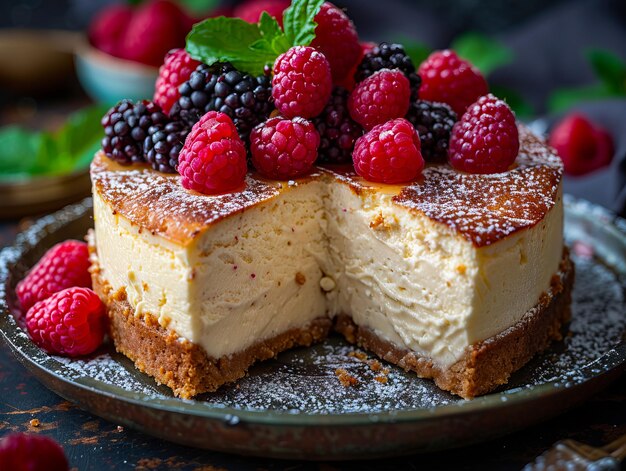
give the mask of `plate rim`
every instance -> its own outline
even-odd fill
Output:
[[[519,406],[583,386],[596,379],[626,370],[626,340],[622,340],[601,356],[577,371],[577,377],[570,382],[561,379],[549,381],[538,385],[524,386],[475,398],[469,401],[460,400],[447,404],[426,408],[368,412],[310,413],[301,411],[246,409],[224,406],[206,401],[189,400],[172,397],[157,397],[144,393],[132,391],[89,377],[69,378],[55,371],[67,366],[49,354],[42,363],[37,360],[29,352],[47,355],[33,344],[21,330],[11,312],[7,299],[11,271],[10,266],[43,238],[41,232],[53,233],[59,228],[83,217],[91,210],[91,198],[86,198],[79,203],[71,205],[41,218],[23,232],[19,233],[14,243],[0,250],[0,336],[20,363],[36,374],[35,370],[69,386],[136,406],[149,408],[157,411],[228,422],[234,417],[241,423],[271,426],[296,425],[301,427],[334,426],[354,426],[393,423],[397,424],[420,421],[439,420],[480,412],[497,410],[504,407]],[[584,200],[564,195],[564,205],[566,209],[583,211],[609,222],[626,244],[626,220],[619,217],[607,209]],[[10,338],[11,333],[16,333],[15,341]],[[48,366],[49,362],[53,362],[54,367]],[[621,270],[619,276],[626,276]],[[591,371],[601,369],[600,373]]]

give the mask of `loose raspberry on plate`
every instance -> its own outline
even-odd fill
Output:
[[[275,18],[281,27],[283,26],[283,11],[290,6],[290,0],[246,0],[235,8],[233,14],[234,17],[238,17],[249,23],[257,23],[260,19],[261,15],[265,11],[271,16]]]
[[[273,87],[272,92],[276,108],[286,117],[296,117],[311,118],[321,113],[329,99],[332,89],[332,80],[330,66],[324,55],[312,47],[300,46],[295,46],[279,56],[274,63],[274,76],[272,80]]]
[[[188,80],[191,74],[201,63],[191,58],[187,52],[183,49],[174,49],[167,54],[164,61],[159,70],[159,75],[155,84],[155,91],[153,101],[160,106],[165,113],[169,114],[172,105],[177,102],[180,96],[179,87]]]
[[[449,160],[452,166],[465,172],[477,174],[488,174],[504,172],[512,165],[518,155],[519,147],[519,136],[514,114],[505,102],[489,94],[479,98],[477,102],[470,106],[460,120],[453,127],[449,148]]]
[[[324,2],[314,20],[317,24],[315,31],[315,37],[310,45],[322,52],[327,59],[330,65],[333,81],[338,84],[346,77],[357,63],[361,54],[361,47],[355,26],[345,12],[329,2]]]
[[[421,99],[449,104],[460,117],[469,105],[475,102],[479,97],[488,93],[488,84],[477,68],[467,61],[459,58],[453,50],[434,51],[417,69],[422,81],[418,94]]]
[[[583,175],[609,165],[613,157],[614,149],[612,138],[606,131],[595,126],[582,115],[574,113],[562,120],[553,130],[550,135],[549,144],[555,148],[563,161],[565,172],[571,175]]]
[[[287,180],[304,175],[309,172],[317,157],[317,152],[320,141],[320,137],[312,122],[300,118],[286,119],[282,117],[274,117],[256,127],[252,132],[250,138],[250,145],[253,165],[263,175],[267,177],[282,180]]]
[[[178,171],[181,175],[181,180],[183,187],[206,194],[213,194],[222,193],[235,189],[243,184],[247,170],[246,149],[233,122],[226,114],[214,111],[209,111],[192,128],[179,155]]]
[[[408,111],[410,99],[410,82],[401,70],[382,69],[360,82],[350,94],[348,105],[351,117],[367,130],[377,125],[395,118],[404,117]]]
[[[57,292],[70,287],[91,287],[91,277],[88,270],[90,266],[88,248],[86,243],[74,240],[69,240],[58,244],[48,250],[45,254],[23,279],[17,285],[16,292],[22,312],[26,313],[34,304],[47,298]]]
[[[21,433],[14,433],[4,436],[0,441],[0,469],[15,471],[66,471],[70,468],[62,447],[53,440],[47,436]]]
[[[405,119],[398,118],[376,126],[357,140],[353,154],[354,165],[356,172],[366,180],[391,184],[411,181],[419,175],[424,166],[424,160],[421,153],[419,136],[412,124]]]
[[[31,338],[36,345],[50,353],[72,357],[90,354],[100,346],[105,335],[107,318],[105,306],[95,292],[88,288],[72,287],[58,292],[31,307],[26,315],[26,325]]]
[[[355,142],[363,133],[362,127],[351,118],[348,110],[347,103],[349,94],[348,91],[341,87],[335,87],[330,99],[322,113],[317,117],[313,121],[320,135],[320,143],[318,155],[319,162],[324,163],[350,163],[352,158],[352,152]]]

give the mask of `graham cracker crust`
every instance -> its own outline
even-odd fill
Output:
[[[110,333],[117,351],[132,359],[139,370],[155,378],[157,383],[169,386],[177,397],[190,399],[199,394],[214,391],[223,385],[244,377],[249,367],[256,362],[276,357],[281,352],[299,346],[309,346],[326,338],[332,326],[332,321],[328,318],[317,318],[306,326],[289,330],[269,339],[261,341],[238,353],[220,358],[210,358],[200,346],[188,341],[181,341],[176,333],[161,326],[152,315],[135,316],[135,311],[128,302],[124,290],[113,292],[109,284],[101,278],[98,266],[95,262],[91,268],[94,291],[105,301],[110,321]]]
[[[498,386],[506,383],[512,373],[524,366],[534,355],[546,349],[553,340],[562,340],[561,328],[571,319],[571,292],[575,276],[574,267],[565,248],[559,271],[552,279],[550,292],[542,295],[537,305],[523,316],[519,322],[501,333],[495,336],[468,347],[466,354],[459,361],[447,368],[441,368],[430,359],[415,352],[400,348],[376,335],[372,330],[356,325],[348,315],[341,315],[336,318],[335,329],[346,337],[348,341],[373,353],[379,357],[408,371],[414,371],[419,377],[433,379],[438,387],[468,399],[490,392]]]

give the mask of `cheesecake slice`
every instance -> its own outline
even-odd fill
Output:
[[[333,328],[358,345],[399,366],[435,381],[442,388],[469,399],[507,382],[510,375],[560,335],[560,327],[568,320],[573,269],[563,244],[562,166],[559,158],[527,129],[520,128],[520,153],[513,168],[502,174],[472,176],[443,165],[427,166],[419,180],[403,186],[368,183],[347,168],[320,168],[305,178],[290,182],[270,181],[250,173],[242,190],[219,196],[206,196],[183,189],[178,176],[161,174],[145,167],[120,167],[99,152],[92,165],[95,228],[91,238],[94,286],[108,307],[114,344],[143,371],[171,388],[178,397],[189,398],[240,378],[255,361],[271,358],[286,349],[319,341]]]

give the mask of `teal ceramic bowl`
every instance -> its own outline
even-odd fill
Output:
[[[86,92],[93,100],[103,103],[115,103],[125,98],[133,100],[148,99],[152,97],[154,92],[154,86],[158,73],[158,68],[114,57],[85,44],[78,48],[75,53],[75,66],[80,83]]]

